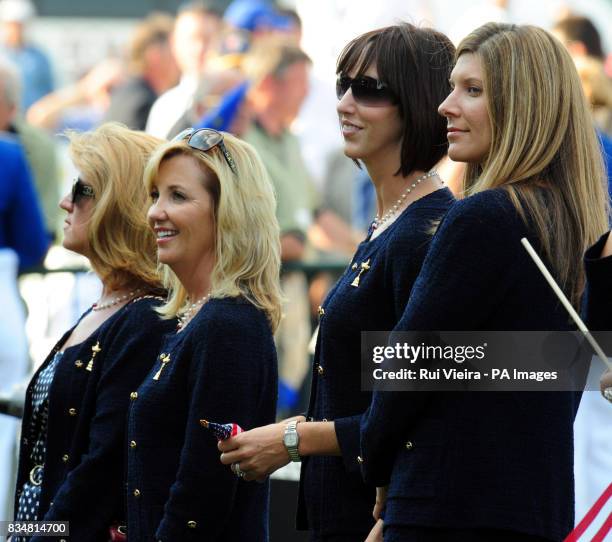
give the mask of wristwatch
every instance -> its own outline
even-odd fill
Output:
[[[285,446],[292,462],[300,462],[301,458],[298,453],[299,439],[299,435],[297,429],[298,420],[293,420],[288,422],[286,426],[283,438],[283,442]]]

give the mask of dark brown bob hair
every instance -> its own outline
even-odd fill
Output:
[[[419,28],[409,23],[403,23],[367,32],[349,42],[338,58],[336,74],[354,77],[364,75],[368,68],[374,64],[378,73],[378,79],[387,85],[398,98],[399,113],[403,121],[401,160],[400,168],[396,173],[405,176],[416,170],[430,170],[446,155],[448,146],[446,120],[437,113],[438,105],[450,94],[449,76],[453,66],[455,47],[446,35],[430,28]]]

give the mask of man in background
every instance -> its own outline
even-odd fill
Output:
[[[299,143],[289,128],[296,117],[308,92],[308,71],[310,67],[310,59],[302,50],[295,46],[273,41],[256,45],[244,64],[245,72],[252,85],[248,97],[255,119],[243,138],[256,148],[268,170],[277,194],[277,215],[281,229],[281,248],[283,261],[298,260],[303,257],[306,234],[313,221],[313,212],[318,205],[316,192],[301,154]]]
[[[128,53],[128,79],[113,90],[110,105],[105,116],[105,121],[118,121],[135,130],[144,130],[151,108],[157,97],[177,84],[179,79],[179,70],[170,46],[170,39],[174,22],[172,17],[159,13],[153,13],[137,25],[131,40]]]
[[[578,15],[571,14],[557,21],[552,32],[564,45],[573,58],[582,81],[585,94],[592,107],[592,112],[596,126],[603,136],[602,143],[607,154],[605,158],[607,159],[609,177],[612,184],[612,82],[605,72],[604,62],[606,57],[602,45],[602,41],[599,33],[593,22],[588,18]]]
[[[602,47],[600,34],[591,20],[586,17],[574,14],[571,14],[557,21],[553,29],[553,34],[559,38],[573,57],[582,56],[587,56],[598,59],[603,62],[606,58]]]
[[[244,60],[243,68],[250,85],[247,100],[254,119],[242,138],[255,147],[268,171],[277,196],[277,214],[281,236],[281,256],[283,264],[303,260],[307,252],[313,252],[317,249],[337,253],[352,254],[356,246],[352,231],[336,214],[323,207],[302,155],[298,139],[290,129],[309,91],[308,79],[311,62],[308,56],[292,42],[274,37],[254,44]],[[285,315],[276,337],[279,354],[279,411],[296,409],[300,389],[309,367],[310,306],[308,296],[308,285],[303,273],[292,271],[282,273],[281,282],[287,301],[283,309]]]
[[[25,152],[27,162],[32,175],[38,200],[43,212],[46,230],[50,238],[54,238],[59,229],[63,214],[58,205],[61,195],[59,173],[55,142],[46,132],[25,122],[19,113],[20,89],[20,80],[18,70],[5,59],[0,59],[0,132],[6,132],[21,144]]]
[[[218,39],[222,24],[220,13],[203,2],[192,2],[179,8],[171,38],[171,47],[181,74],[179,83],[158,98],[151,109],[145,130],[152,135],[162,138],[167,138],[172,128],[192,106],[200,75],[203,71],[208,54]]]
[[[6,55],[20,71],[21,81],[21,90],[22,94],[20,100],[23,111],[27,110],[33,103],[53,90],[53,80],[50,62],[44,52],[38,47],[28,42],[26,35],[26,25],[36,14],[34,6],[30,0],[0,0],[0,21],[2,25],[2,36],[3,42],[0,51]]]

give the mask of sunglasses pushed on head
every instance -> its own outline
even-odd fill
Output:
[[[227,163],[234,174],[238,174],[236,165],[234,160],[224,143],[224,135],[216,130],[207,128],[196,129],[192,128],[188,128],[180,133],[171,140],[175,142],[185,140],[188,146],[203,152],[207,152],[216,147],[220,149]]]

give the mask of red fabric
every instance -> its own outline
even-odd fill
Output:
[[[590,509],[585,516],[563,542],[577,542],[596,518],[606,503],[612,496],[612,482]],[[608,515],[608,516],[604,523],[591,542],[602,542],[605,536],[609,533],[612,528],[612,515]]]

